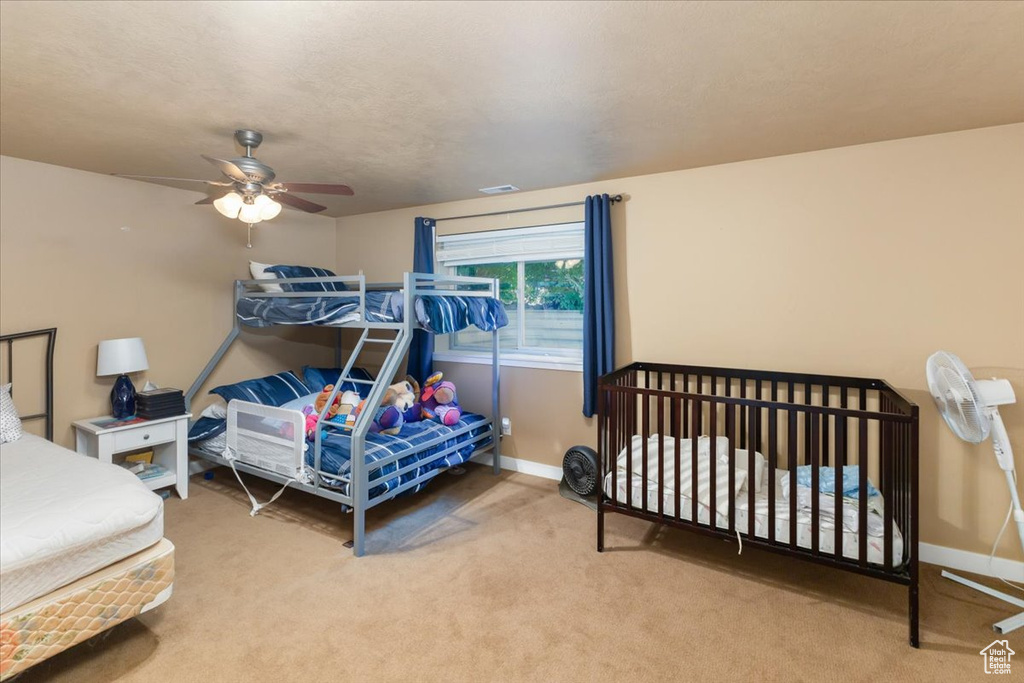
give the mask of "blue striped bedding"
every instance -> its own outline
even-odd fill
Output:
[[[490,444],[490,437],[475,443],[470,442],[473,438],[490,429],[485,416],[464,412],[457,426],[449,427],[432,420],[427,420],[405,424],[398,435],[393,436],[371,433],[366,435],[365,452],[367,463],[371,465],[368,478],[372,479],[382,474],[390,474],[401,468],[426,459],[442,450],[460,443],[466,444],[444,457],[396,477],[389,478],[373,487],[369,493],[370,500],[383,495],[416,477],[436,469],[454,466],[466,462],[474,451]],[[346,476],[351,472],[350,454],[351,437],[338,431],[330,430],[321,445],[321,471]],[[372,468],[372,463],[388,456],[402,453],[430,440],[451,433],[455,430],[470,425],[476,425],[468,433],[453,437],[429,448],[380,467]],[[326,478],[325,483],[349,495],[349,485],[348,481]],[[314,460],[312,444],[306,454],[307,465],[313,466]],[[427,482],[422,482],[407,490],[410,494],[423,489]]]
[[[473,438],[490,429],[485,416],[464,412],[459,423],[452,428],[432,420],[427,420],[405,424],[399,434],[394,436],[376,433],[366,434],[365,451],[367,463],[371,465],[369,478],[393,473],[401,468],[426,459],[442,450],[461,443],[465,444],[444,457],[396,477],[391,477],[373,487],[367,496],[372,499],[384,494],[421,475],[436,469],[454,466],[466,462],[476,450],[490,445],[491,437],[473,443]],[[321,471],[347,478],[351,471],[351,436],[330,428],[321,445]],[[202,418],[190,433],[190,446],[205,448],[204,440],[214,439],[225,431],[225,419]],[[407,451],[434,438],[453,433],[456,429],[471,425],[472,429],[467,433],[452,437],[432,447],[376,468],[371,464],[386,457]],[[324,476],[324,483],[349,496],[349,481]],[[307,441],[306,461],[310,468],[314,466],[314,447],[311,441]],[[409,494],[423,489],[427,482],[423,482],[409,489]],[[210,446],[209,450],[218,454],[223,448],[222,435],[219,447]],[[211,428],[197,429],[203,420],[208,420]]]
[[[312,297],[240,297],[235,313],[242,324],[255,327],[267,327],[275,325],[338,326],[358,320],[359,296]],[[467,328],[471,324],[486,332],[508,326],[508,317],[500,300],[488,297],[450,296],[419,296],[414,305],[417,320],[424,329],[435,334],[447,334]],[[404,320],[404,299],[399,291],[368,291],[366,295],[366,322],[400,322]]]

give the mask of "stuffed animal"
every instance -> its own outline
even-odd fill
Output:
[[[419,388],[415,380],[408,379],[391,385],[387,390],[382,400],[381,406],[377,409],[370,427],[371,433],[382,433],[392,435],[398,434],[405,421],[417,421],[422,419],[417,398]],[[364,400],[349,415],[352,425],[357,417],[365,408]]]
[[[317,415],[321,414],[335,386],[331,384],[324,387],[324,388],[314,401],[314,408]],[[325,419],[333,418],[338,412],[341,401],[342,393],[340,392],[333,398],[335,399],[325,415]]]
[[[353,391],[339,391],[326,414],[324,419],[335,419],[338,415],[343,418],[351,413],[359,403],[361,399],[357,393]],[[318,415],[322,412],[334,388],[334,385],[327,385],[315,400],[313,407]]]
[[[307,440],[313,440],[315,437],[315,431],[319,420],[318,413],[315,411],[313,406],[305,406],[302,411],[305,416],[305,434]]]
[[[344,422],[347,424],[354,424],[354,418],[352,414],[361,402],[361,398],[357,392],[349,390],[343,392],[339,401],[335,420]]]
[[[383,405],[378,408],[373,417],[369,430],[372,433],[382,433],[391,435],[395,435],[400,431],[403,424],[403,418],[402,413],[395,405]],[[365,410],[366,400],[360,402],[356,409],[352,412],[353,422],[355,418]]]
[[[407,375],[404,381],[391,385],[385,395],[381,405],[393,405],[401,411],[405,423],[419,421],[423,418],[419,400],[420,388],[414,377]]]
[[[424,387],[421,397],[422,415],[424,419],[435,419],[447,426],[452,426],[458,423],[462,413],[461,409],[457,401],[457,396],[455,386],[452,382],[443,380],[443,374],[438,372],[428,378],[424,383]]]

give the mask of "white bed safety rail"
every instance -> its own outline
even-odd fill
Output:
[[[228,451],[227,458],[252,465],[300,481],[310,479],[304,463],[305,437],[305,415],[299,411],[247,402],[234,399],[228,403],[226,444]]]

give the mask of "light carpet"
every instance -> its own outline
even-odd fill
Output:
[[[995,638],[989,624],[1008,615],[1003,604],[939,578],[939,568],[922,565],[922,649],[907,645],[906,588],[748,548],[737,556],[737,545],[609,514],[607,552],[595,552],[595,513],[558,495],[556,483],[520,474],[491,475],[489,468],[470,465],[464,475],[443,474],[423,493],[388,503],[368,513],[370,555],[357,559],[341,544],[350,538],[351,522],[334,503],[291,490],[255,519],[230,471],[219,469],[211,482],[193,476],[190,499],[166,502],[166,536],[176,544],[177,574],[173,598],[156,610],[59,655],[25,674],[19,681],[104,681],[695,681],[962,681],[985,678],[980,650]],[[1010,678],[1024,677],[1024,634],[1008,636],[1020,660]],[[266,500],[274,487],[250,477],[257,497]]]

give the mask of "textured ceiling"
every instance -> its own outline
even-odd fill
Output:
[[[355,198],[306,195],[329,206],[329,215],[343,215],[478,196],[477,188],[510,183],[526,190],[1020,121],[1024,120],[1024,3],[668,3],[130,2],[5,2],[0,3],[0,153],[92,171],[213,178],[216,172],[198,155],[235,156],[231,134],[236,127],[253,127],[266,133],[258,156],[288,182],[346,182],[356,190]]]

